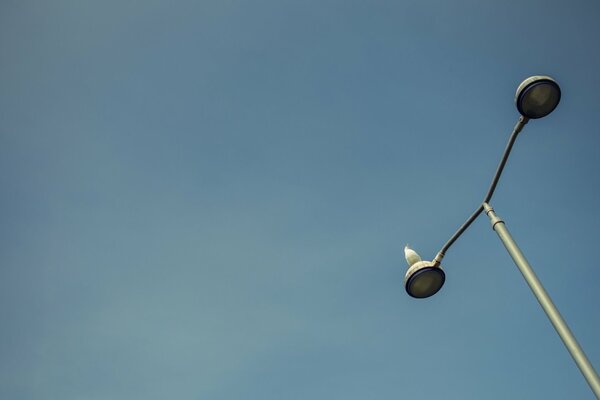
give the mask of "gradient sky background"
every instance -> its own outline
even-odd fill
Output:
[[[439,294],[427,300],[412,300],[405,292],[403,246],[408,242],[425,258],[431,258],[483,198],[517,116],[513,98],[517,84],[530,75],[549,74],[562,84],[563,101],[550,117],[529,123],[518,140],[492,203],[508,226],[595,366],[600,369],[600,267],[597,262],[600,191],[600,51],[600,5],[595,1],[204,1],[2,1],[0,7],[0,262],[0,399],[261,399],[592,399],[593,395],[485,218],[480,218],[445,256],[446,284]]]

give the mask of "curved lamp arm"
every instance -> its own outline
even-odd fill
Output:
[[[439,265],[445,254],[452,245],[464,232],[471,224],[484,210],[484,203],[489,203],[492,197],[516,139],[518,135],[530,119],[521,115],[511,134],[501,159],[486,195],[482,203],[451,237],[437,254],[433,261],[434,264]]]

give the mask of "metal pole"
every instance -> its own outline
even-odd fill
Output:
[[[523,254],[520,250],[507,229],[503,220],[498,217],[491,206],[487,203],[483,203],[484,210],[490,219],[493,229],[498,235],[510,255],[517,266],[563,342],[594,393],[596,398],[600,400],[600,379],[598,375],[591,364],[566,323],[555,306]]]

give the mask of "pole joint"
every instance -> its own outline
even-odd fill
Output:
[[[526,117],[521,115],[514,129],[515,132],[518,133],[522,130],[525,125],[529,122],[529,118]]]
[[[486,202],[484,202],[483,205],[484,210],[486,214],[490,219],[491,224],[494,231],[497,224],[500,223],[504,224],[504,222],[501,218],[496,215],[493,208]]]
[[[443,258],[445,254],[444,253],[440,251],[441,252],[438,252],[433,260],[433,262],[435,266],[439,266],[440,265]]]

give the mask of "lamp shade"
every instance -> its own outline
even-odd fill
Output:
[[[556,107],[560,101],[561,95],[561,91],[556,81],[550,77],[546,76],[533,76],[524,80],[517,89],[515,97],[516,106],[520,114],[530,119],[536,119],[541,118],[551,113]]]
[[[411,297],[418,298],[427,298],[437,293],[443,285],[445,281],[445,274],[439,265],[429,261],[421,261],[412,265],[407,271],[404,281],[406,291]]]

